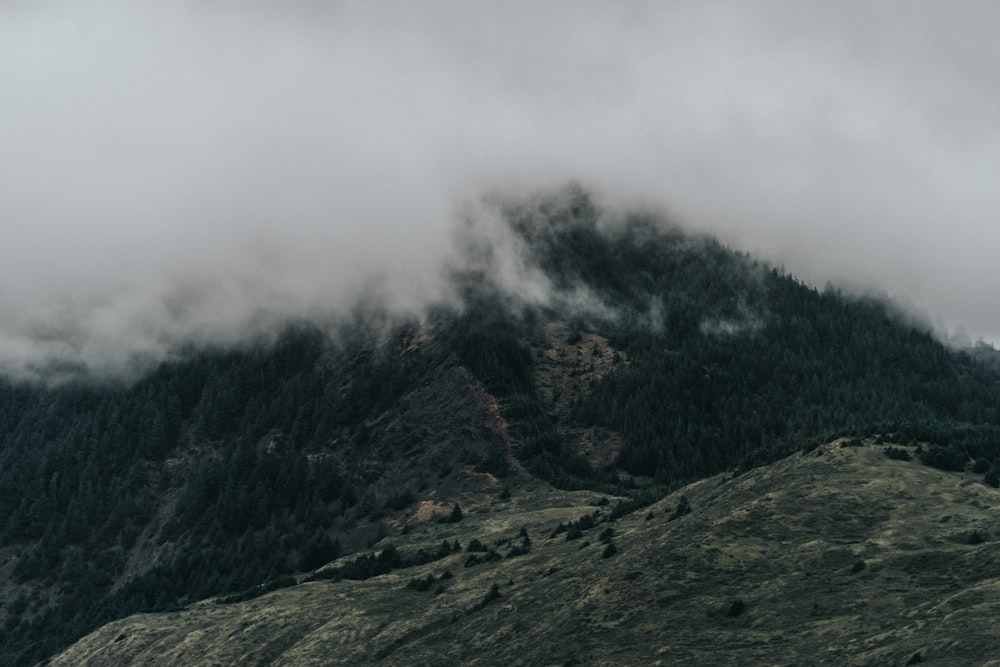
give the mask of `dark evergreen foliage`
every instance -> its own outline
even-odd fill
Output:
[[[677,505],[668,518],[667,521],[673,521],[682,517],[690,513],[691,509],[689,502],[686,496],[682,495],[679,500]]]
[[[502,556],[494,549],[490,549],[481,555],[477,554],[472,554],[468,556],[464,564],[465,568],[473,567],[480,564],[502,560]]]
[[[920,459],[924,464],[944,470],[953,471],[963,471],[967,458],[965,454],[952,446],[944,447],[936,445],[931,445],[920,454]]]
[[[501,597],[498,584],[494,583],[481,601],[474,607],[472,611],[478,611],[484,608]]]
[[[481,541],[474,537],[468,544],[465,550],[470,553],[477,552],[482,552],[484,553],[488,551],[488,548]]]
[[[900,447],[891,447],[886,447],[884,451],[886,456],[891,459],[907,461],[912,460],[912,455],[908,449]]]
[[[554,294],[544,306],[519,303],[481,273],[454,276],[463,307],[429,314],[436,341],[425,354],[404,354],[408,324],[369,326],[360,319],[331,339],[310,327],[293,328],[276,342],[235,350],[191,351],[132,385],[89,383],[47,388],[0,380],[0,546],[17,553],[11,576],[17,582],[60,590],[57,603],[40,610],[10,604],[0,642],[0,664],[33,664],[107,620],[141,610],[162,610],[229,591],[253,591],[323,565],[342,554],[337,531],[351,522],[406,508],[418,499],[412,488],[377,494],[368,478],[345,469],[332,443],[345,458],[381,442],[378,417],[402,404],[434,368],[462,366],[498,400],[518,460],[528,471],[564,488],[590,487],[629,498],[610,509],[612,520],[656,501],[683,482],[727,470],[743,470],[838,435],[855,438],[876,434],[889,442],[922,444],[921,462],[959,471],[972,459],[988,485],[1000,486],[1000,355],[981,347],[966,353],[951,350],[880,302],[808,287],[780,270],[643,215],[604,225],[601,212],[581,189],[572,188],[556,196],[505,205],[510,228],[525,247],[526,261],[545,273]],[[532,348],[546,345],[545,322],[567,322],[575,336],[600,334],[612,345],[620,362],[573,399],[570,414],[557,420],[535,386]],[[596,470],[568,441],[566,428],[601,427],[622,437],[617,465]],[[328,571],[341,578],[360,578],[439,554],[402,556],[388,549]],[[143,539],[165,548],[153,569],[111,588],[126,573],[130,551]],[[508,445],[498,439],[466,462],[495,476],[508,473]],[[170,521],[152,538],[142,535],[168,499],[174,504]],[[607,308],[574,308],[562,296],[585,293]],[[585,531],[596,525],[591,518],[554,532]],[[616,481],[619,468],[636,477],[634,485]],[[434,468],[449,474],[449,461]]]

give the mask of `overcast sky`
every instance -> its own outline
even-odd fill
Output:
[[[230,342],[263,332],[289,317],[330,315],[348,306],[361,290],[413,310],[440,292],[438,270],[461,212],[491,189],[530,191],[578,180],[611,206],[662,206],[681,223],[770,258],[818,286],[830,282],[889,293],[912,303],[953,331],[1000,340],[1000,8],[986,1],[482,2],[92,1],[0,0],[0,367],[15,372],[59,359],[114,372],[135,358],[160,359],[181,343]]]

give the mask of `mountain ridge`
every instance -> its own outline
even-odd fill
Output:
[[[1000,645],[1000,635],[991,622],[1000,585],[1000,561],[990,555],[998,535],[993,518],[1000,509],[1000,493],[969,473],[948,472],[886,457],[884,445],[844,446],[849,440],[839,440],[739,475],[723,474],[684,487],[647,508],[613,519],[601,496],[588,492],[542,492],[496,501],[467,513],[459,524],[430,524],[391,541],[401,552],[445,540],[493,542],[529,534],[529,553],[465,567],[471,553],[465,550],[435,562],[358,581],[315,581],[230,605],[208,600],[176,612],[126,618],[91,634],[53,660],[53,665],[198,664],[633,664],[795,664],[904,665],[919,655],[923,665],[994,664],[983,658]],[[575,541],[557,529],[585,515],[597,518]],[[423,592],[412,584],[429,575],[441,584],[441,592]],[[616,545],[616,552],[603,558],[607,541]],[[484,605],[494,583],[499,594]]]
[[[684,484],[720,473],[746,471],[839,435],[924,444],[922,461],[950,469],[970,468],[1000,482],[1000,372],[988,351],[954,352],[877,301],[821,291],[706,236],[693,236],[657,217],[604,212],[578,187],[529,200],[497,203],[499,235],[466,230],[466,258],[452,273],[456,303],[444,303],[418,318],[395,320],[368,303],[328,330],[299,324],[264,346],[193,351],[129,385],[72,383],[49,387],[0,382],[0,662],[34,664],[107,621],[139,611],[161,611],[298,575],[390,537],[507,494],[583,491],[624,498],[620,514],[651,504]]]

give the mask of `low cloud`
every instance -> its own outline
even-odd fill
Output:
[[[579,180],[611,207],[664,207],[680,223],[776,261],[810,281],[884,292],[916,304],[949,329],[1000,340],[1000,310],[995,309],[1000,199],[1000,49],[995,46],[1000,10],[992,2],[770,2],[478,3],[160,2],[16,0],[0,4],[0,368],[17,375],[58,364],[112,373],[168,357],[185,344],[232,344],[265,335],[289,319],[334,317],[364,293],[406,313],[448,296],[444,269],[455,253],[455,230],[485,192],[526,193]],[[512,288],[529,290],[537,279],[511,261]]]

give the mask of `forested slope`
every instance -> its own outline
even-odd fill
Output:
[[[163,609],[310,569],[462,502],[546,483],[651,499],[684,481],[771,461],[821,436],[881,433],[902,441],[921,441],[927,461],[988,469],[1000,459],[1000,380],[993,355],[952,351],[881,303],[810,288],[780,270],[700,236],[691,236],[653,215],[620,215],[602,211],[578,188],[553,195],[494,203],[521,260],[543,293],[529,299],[485,268],[498,250],[479,238],[465,249],[476,256],[451,276],[458,297],[411,321],[392,320],[371,306],[327,329],[300,323],[275,339],[233,350],[189,350],[132,385],[84,379],[53,387],[0,382],[0,663],[22,664],[41,659],[110,618],[142,610]],[[540,375],[545,358],[565,359],[570,373],[589,380],[541,390]],[[615,460],[595,466],[580,448],[580,432],[614,443]]]

